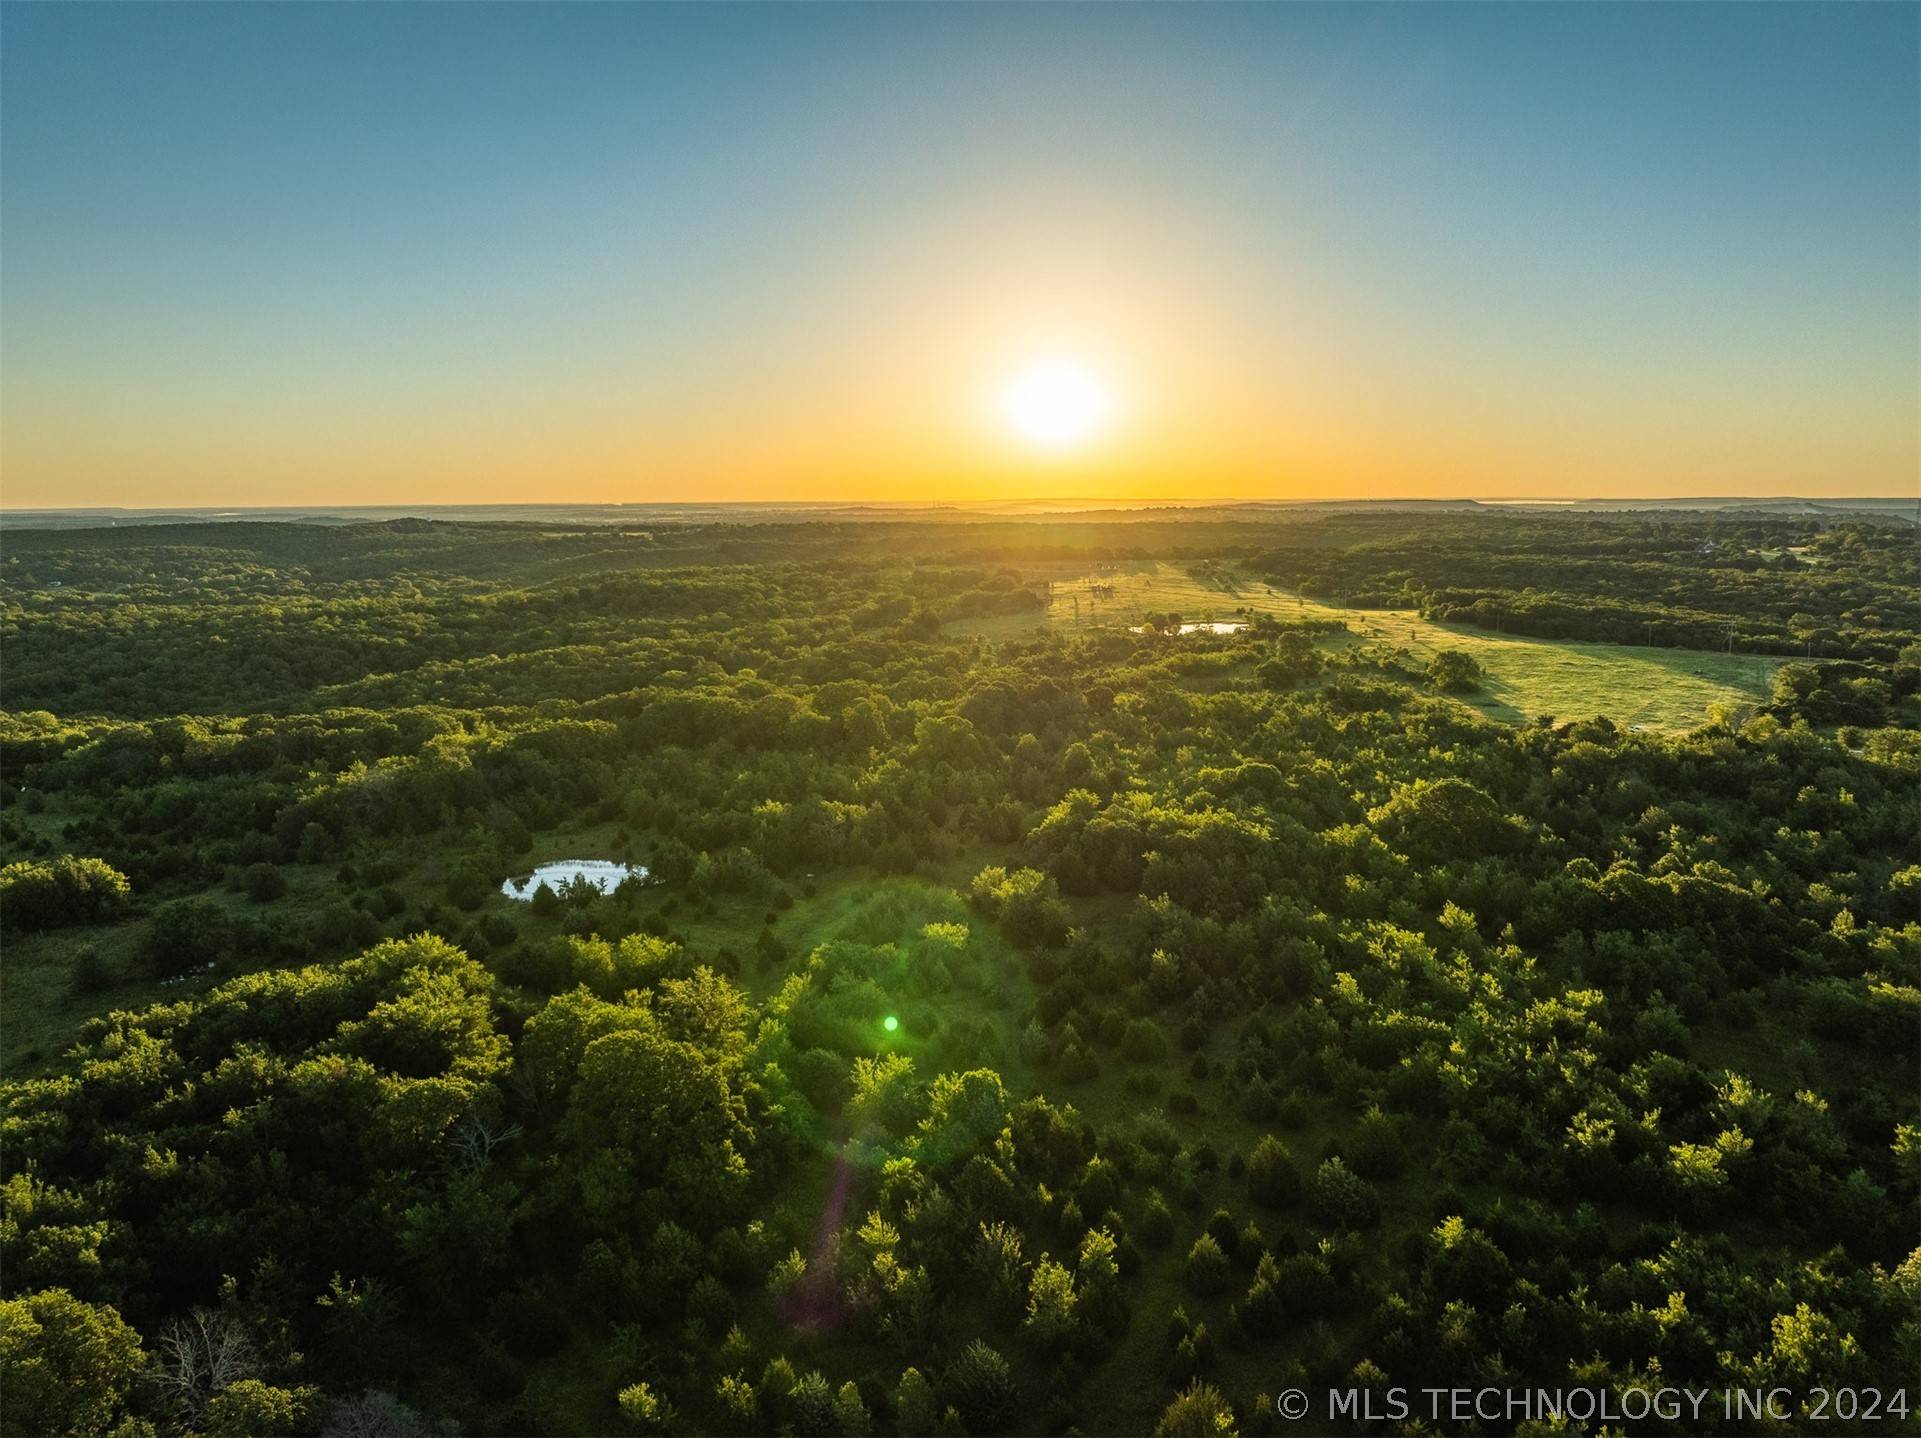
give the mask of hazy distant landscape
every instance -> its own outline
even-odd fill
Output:
[[[407,505],[222,509],[0,509],[0,529],[106,527],[122,525],[252,521],[342,523],[416,518],[455,522],[502,522],[583,524],[682,523],[778,523],[1025,516],[1106,520],[1127,516],[1165,516],[1171,511],[1216,520],[1274,513],[1357,510],[1467,512],[1490,509],[1581,512],[1686,511],[1737,514],[1865,514],[1921,522],[1921,498],[1733,498],[1718,499],[1529,501],[1525,500],[1269,501],[1166,500],[1126,503],[1074,498],[981,502],[632,503],[613,505]]]

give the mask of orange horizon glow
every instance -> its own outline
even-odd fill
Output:
[[[1286,322],[1240,311],[1218,281],[1113,272],[1064,287],[1041,266],[1015,284],[993,255],[952,262],[936,287],[895,275],[885,323],[831,329],[804,305],[779,331],[706,341],[687,367],[665,374],[614,346],[578,369],[543,374],[508,355],[495,362],[516,405],[492,387],[465,394],[423,359],[421,376],[335,377],[332,394],[237,397],[189,369],[120,387],[112,425],[90,422],[99,391],[60,391],[30,374],[10,381],[0,440],[0,505],[10,508],[753,501],[1007,502],[1063,493],[1112,499],[1649,498],[1775,495],[1906,496],[1921,473],[1921,421],[1900,406],[1902,377],[1809,390],[1799,381],[1763,396],[1720,383],[1664,389],[1659,373],[1615,376],[1605,387],[1573,392],[1513,357],[1480,355],[1437,368],[1397,348],[1381,317],[1277,299]],[[1113,395],[1113,409],[1086,443],[1049,450],[1011,431],[1004,411],[1005,387],[1035,356],[1076,355]]]

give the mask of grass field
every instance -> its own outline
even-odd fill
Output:
[[[1779,658],[1691,650],[1512,637],[1428,622],[1411,610],[1356,609],[1330,605],[1215,569],[1193,570],[1166,562],[1110,566],[1097,573],[1066,572],[1039,576],[1052,580],[1052,600],[1044,613],[970,622],[963,627],[992,638],[1011,637],[1039,626],[1067,630],[1137,624],[1146,613],[1178,613],[1186,620],[1230,620],[1242,612],[1271,614],[1279,618],[1338,619],[1350,626],[1348,644],[1403,652],[1403,663],[1421,669],[1442,649],[1464,650],[1478,660],[1488,674],[1483,690],[1464,700],[1494,719],[1516,723],[1542,714],[1577,719],[1605,714],[1619,724],[1663,731],[1684,731],[1702,724],[1711,705],[1749,706],[1766,698]],[[1112,594],[1095,593],[1096,586],[1111,587]]]

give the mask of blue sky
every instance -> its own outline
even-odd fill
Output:
[[[0,475],[8,503],[246,503],[499,498],[912,497],[1107,490],[1119,494],[1903,492],[1921,466],[1921,160],[1915,6],[65,6],[12,4],[0,11]],[[1066,349],[1111,381],[1127,421],[1085,455],[1041,457],[1010,449],[975,401],[1027,353]]]

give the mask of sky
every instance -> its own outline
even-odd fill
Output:
[[[1903,495],[1921,488],[1921,15],[1913,5],[680,5],[10,5],[0,6],[0,505],[25,507],[849,499],[908,500]],[[1046,376],[1066,372],[1089,422],[1048,427]],[[1044,443],[1008,406],[1039,398]]]

